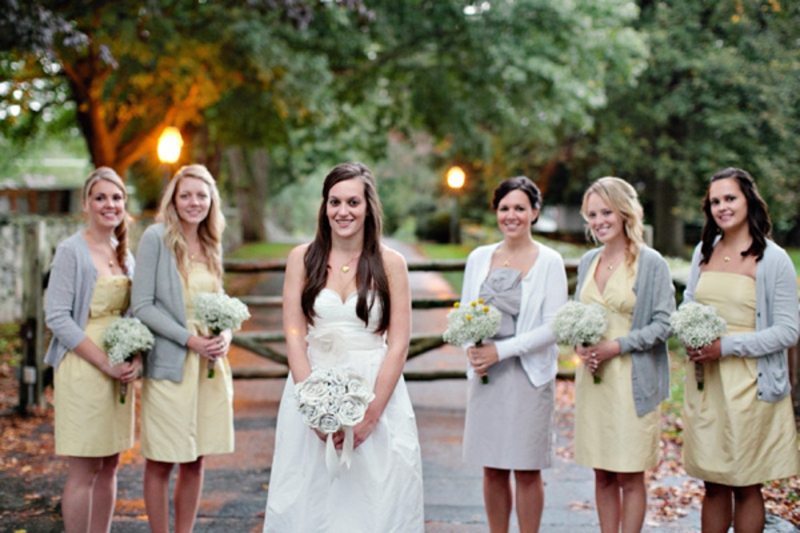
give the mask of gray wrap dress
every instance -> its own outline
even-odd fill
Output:
[[[538,470],[551,467],[554,457],[554,434],[555,384],[553,380],[539,387],[533,386],[518,357],[511,357],[499,361],[488,369],[489,383],[484,385],[480,379],[471,379],[469,384],[464,435],[463,458],[465,462],[491,468],[515,470]],[[500,329],[493,339],[497,340],[514,336],[516,332],[516,319],[520,311],[522,288],[520,271],[502,267],[492,269],[487,278],[482,284],[479,293],[485,303],[495,306],[502,314]]]

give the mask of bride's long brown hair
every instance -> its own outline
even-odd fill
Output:
[[[368,327],[369,323],[369,313],[377,298],[381,305],[381,314],[376,333],[384,333],[388,330],[390,313],[390,302],[388,280],[381,252],[382,209],[377,193],[373,176],[368,168],[360,163],[344,163],[337,166],[326,176],[323,186],[321,203],[318,216],[316,236],[305,253],[304,262],[307,277],[302,291],[301,302],[303,313],[309,323],[313,325],[315,316],[314,305],[317,296],[326,285],[328,274],[328,260],[332,244],[330,223],[327,216],[327,205],[331,188],[338,183],[350,179],[358,179],[363,183],[367,210],[364,226],[363,247],[357,266],[356,279],[358,290],[358,298],[356,306],[356,314]]]

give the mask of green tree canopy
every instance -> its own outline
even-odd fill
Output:
[[[703,0],[676,0],[657,2],[641,0],[642,13],[638,26],[648,36],[652,50],[647,69],[633,90],[627,85],[613,87],[609,106],[599,113],[593,134],[585,138],[572,169],[574,174],[593,178],[611,174],[642,185],[645,199],[653,207],[656,244],[661,250],[674,255],[683,255],[683,221],[701,219],[700,202],[710,176],[729,165],[744,168],[753,174],[778,226],[785,229],[797,220],[800,152],[800,42],[797,31],[800,26],[800,4],[775,0],[738,0],[730,2]]]
[[[234,1],[184,2],[171,3],[110,0],[87,2],[38,1],[19,4],[12,1],[0,27],[9,31],[1,41],[4,53],[0,63],[0,76],[9,82],[2,90],[5,131],[28,127],[51,106],[70,103],[95,165],[114,166],[123,176],[128,167],[152,150],[165,125],[182,126],[203,123],[203,112],[220,101],[224,96],[248,83],[267,91],[281,75],[280,65],[252,65],[246,64],[254,57],[241,52],[250,36],[273,37],[281,35],[273,29],[285,27],[298,31],[307,26],[316,10],[338,10],[341,3],[353,7],[356,14],[367,15],[361,4],[355,1],[317,2],[272,1],[256,2]]]

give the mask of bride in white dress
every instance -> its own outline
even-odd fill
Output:
[[[292,250],[287,261],[283,295],[284,326],[290,370],[279,411],[263,533],[325,532],[370,533],[420,533],[424,531],[421,459],[415,417],[402,375],[409,342],[411,311],[407,269],[402,255],[381,245],[381,209],[370,170],[360,163],[343,163],[332,170],[325,179],[315,241]],[[325,462],[325,435],[305,425],[294,400],[294,384],[305,380],[316,367],[342,366],[360,374],[373,384],[374,399],[369,405],[364,420],[354,427],[354,451],[351,465],[331,481]],[[344,437],[340,431],[333,439],[337,449],[341,449]]]

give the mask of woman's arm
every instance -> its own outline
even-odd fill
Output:
[[[643,295],[645,290],[652,295],[653,303],[653,308],[646,325],[640,328],[631,330],[628,335],[616,339],[620,346],[620,353],[627,353],[645,351],[659,342],[664,342],[668,338],[670,329],[669,322],[669,317],[675,309],[674,287],[668,265],[662,257],[654,258],[654,267],[647,279],[641,280],[640,289]]]
[[[112,378],[119,379],[125,382],[133,381],[137,376],[140,365],[140,361],[123,362],[116,365],[112,365],[106,353],[99,347],[87,336],[72,350],[76,354],[87,361]]]
[[[701,249],[701,244],[698,244],[694,250],[690,268],[690,272],[686,287],[684,291],[683,299],[683,303],[691,302],[695,301],[694,294],[697,283],[699,279],[700,271],[700,261],[702,256]]]
[[[138,370],[129,363],[122,363],[118,365],[112,365],[106,353],[89,338],[73,317],[75,299],[79,297],[75,291],[77,277],[81,275],[75,250],[65,247],[58,247],[51,268],[46,300],[46,322],[53,334],[62,344],[112,378],[120,379],[133,374],[128,380],[132,380]]]
[[[557,312],[568,300],[568,286],[565,269],[563,262],[559,256],[558,260],[551,260],[545,272],[545,278],[531,281],[543,285],[544,296],[541,307],[541,324],[532,330],[518,332],[513,338],[496,341],[497,353],[500,360],[514,356],[519,356],[540,350],[556,342],[551,326]],[[522,302],[523,307],[529,302]]]
[[[388,277],[391,309],[387,340],[388,350],[385,358],[379,370],[374,389],[375,397],[370,403],[364,418],[354,429],[354,446],[358,446],[372,433],[392,395],[401,375],[407,358],[411,327],[411,299],[407,268],[404,258],[396,251],[383,247],[383,258]]]
[[[45,322],[56,338],[68,349],[72,350],[83,341],[86,335],[73,316],[76,294],[76,281],[80,274],[75,250],[69,248],[65,246],[58,246],[51,266],[45,305]]]
[[[161,257],[161,237],[154,231],[149,230],[144,233],[137,249],[136,264],[131,292],[131,308],[134,315],[156,334],[169,339],[183,346],[187,346],[192,333],[171,315],[163,311],[155,305],[157,276],[159,262],[166,259]],[[166,279],[160,282],[165,283]]]
[[[792,262],[786,253],[781,250],[782,256],[777,258],[775,271],[766,300],[771,308],[773,322],[768,328],[748,333],[734,334],[721,338],[721,355],[734,355],[744,357],[759,357],[778,352],[797,344],[798,340],[798,287],[796,273]]]
[[[311,373],[311,369],[307,354],[307,343],[305,339],[308,332],[308,326],[306,318],[302,311],[301,298],[306,276],[304,258],[308,245],[306,244],[294,248],[290,253],[287,259],[283,289],[283,323],[287,349],[287,357],[290,370],[295,383],[299,383],[305,380]]]

